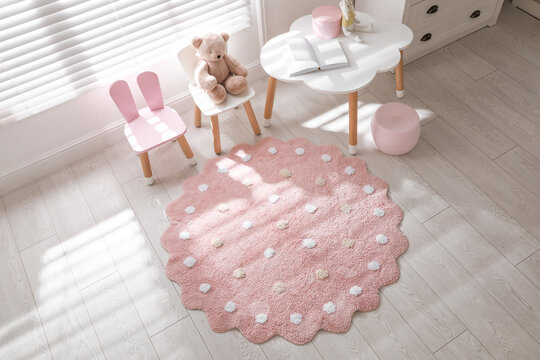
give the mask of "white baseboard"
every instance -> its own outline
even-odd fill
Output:
[[[94,132],[52,149],[48,152],[24,162],[17,166],[0,173],[0,195],[4,194],[53,172],[70,164],[93,154],[124,139],[123,131],[124,119],[113,122]],[[165,103],[181,113],[188,111],[194,106],[189,91],[185,91],[173,97],[166,99]],[[245,66],[249,69],[249,75],[248,79],[253,82],[266,76],[258,60]]]

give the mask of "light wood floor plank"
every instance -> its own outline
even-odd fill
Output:
[[[476,32],[459,40],[463,44],[497,68],[536,94],[540,96],[540,73],[537,67],[505,48],[485,34],[480,32]]]
[[[379,359],[373,350],[359,332],[353,324],[347,333],[339,334],[323,331],[318,332],[312,341],[317,349],[324,359],[330,360],[332,359],[355,360],[374,360]]]
[[[538,240],[540,236],[540,214],[539,199],[505,171],[482,153],[447,124],[440,119],[437,119],[424,126],[422,137],[428,141],[432,146],[474,183],[478,186],[504,210],[516,220]]]
[[[382,293],[391,303],[431,352],[438,350],[447,343],[467,329],[465,327],[425,282],[404,259],[399,259],[400,277],[398,282],[382,289]]]
[[[169,255],[162,247],[160,241],[161,236],[166,229],[170,224],[165,212],[166,207],[172,200],[158,180],[151,186],[146,185],[145,180],[140,177],[123,184],[122,187],[131,205],[136,216],[139,220],[163,266],[167,264]]]
[[[445,198],[447,202],[464,217],[495,247],[513,264],[517,264],[534,252],[540,247],[539,242],[509,215],[498,206],[494,201],[481,191],[481,185],[476,186],[423,139],[420,140],[415,149],[401,158],[412,168],[440,194]]]
[[[377,354],[381,360],[404,359],[435,359],[431,352],[425,346],[383,295],[381,295],[381,299],[379,307],[374,311],[362,313],[357,312],[353,318],[353,323],[369,344]]]
[[[53,236],[23,251],[21,255],[25,269],[48,341],[54,360],[65,359],[105,359],[104,355],[73,275],[61,245],[57,237]]]
[[[485,239],[453,209],[450,207],[423,224],[438,240],[473,276],[488,292],[494,299],[506,309],[530,335],[538,341],[540,340],[540,291],[522,274],[509,262]]]
[[[120,184],[124,184],[126,182],[134,179],[139,176],[142,176],[142,170],[139,159],[135,152],[132,149],[127,140],[125,140],[104,149],[104,153],[112,169]],[[152,156],[152,150],[149,155]]]
[[[5,209],[0,199],[0,302],[1,306],[0,317],[0,359],[11,359],[15,360],[32,359],[52,359],[49,347],[33,297],[13,235],[7,219]]]
[[[391,73],[379,73],[372,82],[368,86],[369,93],[373,94],[381,103],[385,103],[398,101],[395,93],[395,80]],[[437,114],[425,104],[421,101],[410,91],[406,91],[405,97],[399,100],[399,102],[405,103],[415,109],[419,116],[421,124],[424,124],[436,118]]]
[[[485,116],[487,120],[521,146],[540,159],[540,128],[537,124],[533,122],[514,110],[514,109],[489,91],[483,86],[474,80],[445,60],[438,54],[434,53],[426,56],[420,59],[416,62],[422,69],[427,74],[466,104],[475,109],[480,113]],[[452,123],[453,118],[444,118]]]
[[[530,191],[540,198],[540,160],[536,158],[520,147],[518,146],[500,157],[495,161],[503,168],[521,183]]]
[[[161,360],[213,360],[204,342],[193,323],[190,317],[186,317],[152,337],[152,341],[157,352]]]
[[[481,79],[480,82],[482,84],[490,91],[505,102],[513,107],[513,109],[520,113],[538,125],[540,125],[540,97],[511,78],[502,72],[500,71],[496,71]]]
[[[39,242],[55,234],[55,230],[47,210],[44,203],[37,183],[33,182],[3,196],[6,212],[19,250],[22,250]]]
[[[191,318],[205,342],[214,360],[245,359],[253,360],[260,359],[268,359],[265,355],[260,346],[250,342],[236,329],[223,333],[216,333],[209,326],[206,314],[202,311],[196,310],[189,311]]]
[[[73,175],[72,170],[68,167],[40,180],[39,184],[44,200],[73,273],[79,287],[81,289],[97,281],[114,272],[116,268],[98,229],[84,197]]]
[[[523,274],[527,276],[530,281],[534,283],[540,289],[540,251],[537,251],[528,258],[524,260],[524,261],[517,265],[517,267]]]
[[[435,354],[438,360],[454,360],[458,359],[477,360],[494,360],[493,358],[470,332],[466,331],[458,337],[438,351]]]
[[[455,96],[422,71],[414,62],[406,66],[405,73],[405,81],[407,84],[407,89],[429,106],[437,114],[447,119],[452,119],[452,127],[474,144],[492,159],[496,158],[516,145],[508,136],[496,128],[480,114],[466,105]]]
[[[306,359],[321,360],[323,359],[315,347],[312,342],[299,346],[291,343],[281,337],[277,336],[260,345],[268,359],[273,360],[285,360]]]
[[[135,359],[158,359],[157,355],[131,300],[119,275],[115,273],[83,289],[81,293],[105,355],[110,359],[120,359],[124,358]]]
[[[438,50],[437,53],[472,78],[478,80],[497,70],[495,67],[476,54],[459,42],[454,42]]]
[[[479,30],[497,42],[537,67],[540,67],[540,45],[530,38],[521,34],[521,33],[510,28],[498,27],[494,27],[490,28],[486,28]]]
[[[188,315],[173,285],[167,278],[163,267],[116,179],[105,158],[102,154],[96,154],[73,165],[72,167],[78,182],[88,202],[89,207],[97,222],[101,233],[111,254],[138,313],[150,337]]]
[[[409,213],[405,211],[405,216],[400,227],[409,240],[409,250],[403,255],[407,261],[469,330],[495,358],[508,359],[536,359],[540,350],[540,346],[483,288],[431,234]]]

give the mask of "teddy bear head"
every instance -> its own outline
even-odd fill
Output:
[[[207,61],[218,61],[223,58],[227,51],[227,47],[226,43],[229,39],[229,35],[226,33],[218,34],[214,33],[210,33],[200,37],[194,37],[192,40],[192,44],[201,58]]]

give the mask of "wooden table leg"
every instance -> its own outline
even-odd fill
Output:
[[[201,112],[199,107],[195,104],[194,107],[194,123],[195,127],[201,127]]]
[[[214,150],[216,154],[220,154],[221,152],[221,147],[220,134],[218,117],[218,115],[211,116],[211,121],[213,137],[214,145]]]
[[[396,94],[397,98],[403,98],[404,96],[404,79],[403,50],[400,50],[401,57],[400,60],[399,64],[396,66],[395,70],[396,90]]]
[[[140,153],[139,156],[141,164],[143,171],[144,177],[146,181],[147,185],[152,185],[154,182],[150,163],[148,154],[149,153],[145,152],[144,153]]]
[[[186,136],[181,136],[177,138],[177,141],[190,165],[196,165],[197,163],[196,159],[195,159],[192,151],[190,146],[185,137]]]
[[[260,128],[259,126],[250,101],[249,100],[243,104],[245,110],[249,120],[252,128],[255,135],[260,135],[261,133]]]
[[[263,120],[263,126],[266,127],[270,126],[270,122],[269,119],[271,118],[272,114],[273,107],[276,89],[277,81],[275,78],[269,76],[268,81],[266,98],[264,114],[264,118],[268,120],[269,121]]]
[[[358,92],[356,91],[349,94],[349,153],[353,155],[356,154],[357,140],[357,110]]]

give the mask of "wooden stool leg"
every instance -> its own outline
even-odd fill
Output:
[[[276,89],[277,81],[275,78],[269,76],[268,81],[266,99],[265,105],[264,116],[264,118],[267,120],[263,120],[263,126],[266,127],[270,126],[270,122],[269,119],[271,118],[272,114],[273,107]]]
[[[243,105],[249,120],[252,128],[255,135],[260,135],[261,133],[260,128],[259,126],[250,101],[246,101]]]
[[[357,136],[357,108],[358,92],[349,93],[349,153],[353,155],[356,154]]]
[[[219,128],[218,115],[213,115],[215,116],[211,116],[211,120],[212,130],[214,142],[214,150],[216,154],[217,154],[221,153],[221,149],[220,132]]]
[[[178,142],[185,156],[190,164],[191,165],[196,165],[197,163],[196,159],[195,159],[192,151],[189,144],[186,139],[185,136],[181,136],[177,138],[177,142]]]
[[[404,75],[403,54],[403,50],[400,50],[401,57],[400,60],[399,64],[396,66],[395,70],[396,90],[396,94],[397,98],[403,98],[404,96]]]
[[[150,163],[148,153],[146,152],[144,153],[140,153],[139,156],[143,171],[143,172],[147,185],[152,185],[154,182]]]
[[[198,106],[195,103],[194,108],[194,123],[195,127],[201,127],[201,112]]]

